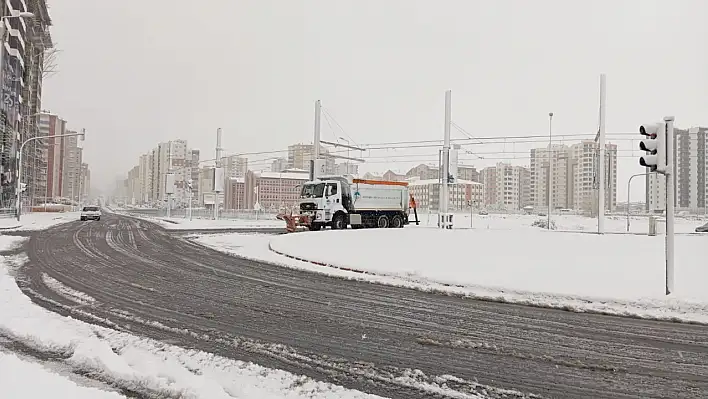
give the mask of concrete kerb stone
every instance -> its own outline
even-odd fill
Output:
[[[361,274],[379,277],[395,277],[405,279],[400,276],[392,276],[354,268],[339,266],[334,264],[310,260],[296,256],[288,254],[273,248],[272,244],[269,240],[268,249],[275,254],[299,261],[324,267]],[[445,283],[438,283],[434,283],[445,287],[466,288],[462,285]]]

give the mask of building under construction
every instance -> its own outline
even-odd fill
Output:
[[[20,12],[31,12],[35,16],[30,18],[8,18],[4,20],[6,37],[0,38],[3,42],[2,89],[3,93],[0,108],[0,132],[2,139],[0,150],[1,185],[0,198],[0,207],[5,208],[12,207],[16,197],[18,167],[22,167],[22,181],[27,184],[27,189],[23,197],[27,205],[42,202],[46,194],[47,159],[46,154],[46,144],[39,140],[28,143],[23,150],[22,165],[18,165],[18,153],[22,142],[39,135],[39,114],[41,110],[42,85],[43,79],[51,70],[47,64],[47,56],[51,56],[53,45],[49,31],[51,24],[46,0],[6,0],[0,8],[0,16],[16,15]]]

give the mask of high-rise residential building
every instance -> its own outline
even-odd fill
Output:
[[[572,191],[570,195],[572,202],[572,209],[588,213],[595,214],[598,202],[599,167],[597,163],[599,158],[598,143],[592,140],[586,140],[571,146],[571,152],[573,160],[572,169]],[[613,144],[605,144],[605,210],[613,211],[617,204],[617,146]]]
[[[151,153],[140,155],[138,162],[138,178],[140,189],[140,195],[136,199],[137,204],[149,204],[151,201],[151,193],[150,189],[152,176],[151,171],[152,171],[151,164],[152,166]]]
[[[61,196],[68,199],[73,202],[79,203],[81,176],[80,174],[82,161],[82,150],[78,145],[79,140],[77,136],[69,136],[62,139],[63,149],[62,183]],[[66,131],[66,134],[74,134],[77,132],[71,131]]]
[[[281,172],[285,170],[289,167],[287,158],[286,158],[281,157],[274,160],[271,165],[271,172]]]
[[[17,184],[18,167],[18,155],[22,142],[40,135],[39,117],[41,110],[42,77],[48,70],[45,60],[45,56],[52,45],[49,29],[51,22],[45,0],[19,1],[4,1],[0,9],[0,18],[26,11],[33,13],[33,18],[8,18],[3,20],[9,31],[3,47],[0,51],[4,52],[2,68],[3,72],[2,93],[3,100],[0,106],[0,172],[2,179],[0,198],[3,207],[14,201]],[[27,184],[27,191],[23,198],[26,204],[34,204],[43,200],[46,189],[44,181],[45,172],[44,144],[35,139],[24,146],[22,157],[22,182]]]
[[[677,200],[676,207],[685,210],[696,212],[705,208],[708,192],[706,176],[708,169],[708,163],[705,158],[708,151],[708,128],[695,127],[685,130],[675,130],[676,138],[676,180]]]
[[[248,168],[248,162],[247,158],[235,155],[223,157],[221,159],[221,167],[224,168],[224,174],[226,178],[238,178],[236,177],[244,178]]]
[[[44,197],[50,202],[63,196],[63,180],[64,152],[65,138],[61,137],[54,137],[66,134],[66,121],[62,119],[57,115],[49,113],[44,113],[40,115],[40,135],[48,138],[42,149],[42,156],[46,163],[46,186],[43,196],[41,192],[37,193],[38,198]]]
[[[191,161],[189,164],[190,167],[193,191],[195,194],[197,192],[197,188],[199,177],[200,154],[200,150],[196,149],[191,149]]]
[[[549,202],[549,193],[550,191],[552,202],[552,209],[563,209],[572,208],[572,191],[568,189],[572,187],[572,178],[573,160],[569,146],[561,144],[555,144],[550,148],[541,148],[531,149],[530,156],[530,205],[540,209],[547,209]],[[549,165],[550,163],[552,173],[549,177]]]
[[[310,161],[314,159],[314,144],[296,144],[288,146],[288,169],[298,169],[308,171],[310,170]],[[325,174],[335,174],[335,159],[328,156],[329,152],[326,148],[320,147],[320,157],[325,160]]]
[[[514,211],[523,209],[530,201],[530,174],[527,168],[499,162],[494,167],[488,167],[483,169],[481,174],[482,182],[484,185],[484,205],[497,210]]]
[[[82,176],[81,187],[82,197],[82,201],[89,199],[91,194],[91,177],[89,165],[86,163],[82,163],[82,170],[81,174]]]
[[[708,162],[706,158],[708,151],[708,128],[702,127],[695,127],[688,129],[674,129],[674,168],[676,172],[675,185],[675,207],[679,210],[685,210],[691,212],[704,212],[706,207],[706,198],[708,194],[708,187],[706,177],[708,173]],[[666,184],[664,176],[656,173],[652,173],[646,177],[646,206],[649,211],[659,212],[666,210]]]
[[[547,209],[549,189],[548,182],[549,154],[552,161],[552,190],[553,209],[573,209],[577,211],[593,214],[597,211],[599,190],[597,185],[599,181],[597,160],[599,159],[598,144],[592,140],[588,140],[568,146],[557,144],[553,146],[553,150],[549,153],[548,148],[531,149],[530,170],[530,205],[542,210]],[[616,209],[617,183],[617,146],[613,144],[605,144],[605,208],[610,211]]]

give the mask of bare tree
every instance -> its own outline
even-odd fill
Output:
[[[45,79],[52,76],[58,72],[58,57],[61,50],[59,49],[55,46],[48,48],[44,50],[43,59],[42,79]]]

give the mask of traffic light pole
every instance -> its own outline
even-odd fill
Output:
[[[674,290],[674,233],[675,197],[674,143],[674,116],[668,116],[664,118],[666,129],[665,140],[666,138],[666,169],[664,173],[666,178],[666,247],[665,251],[666,259],[666,295],[671,294]]]

